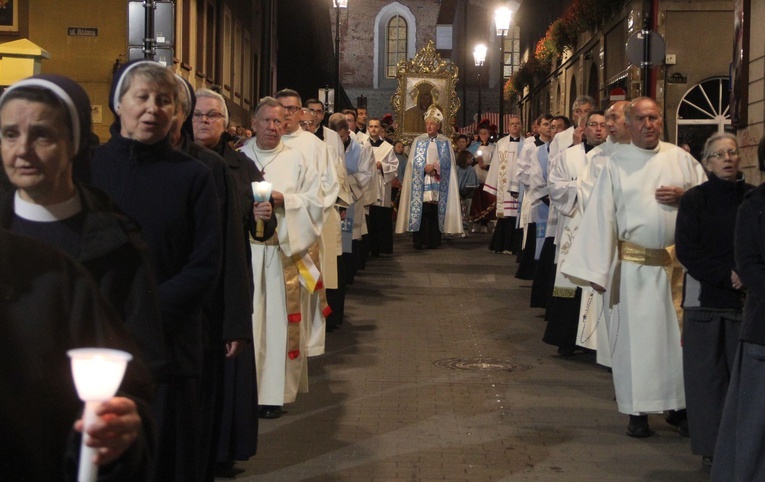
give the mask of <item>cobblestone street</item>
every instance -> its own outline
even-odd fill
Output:
[[[640,480],[684,482],[708,480],[699,458],[691,454],[688,439],[680,437],[658,414],[648,418],[657,435],[645,440],[626,437],[627,416],[617,413],[610,372],[594,363],[594,354],[560,358],[555,348],[541,342],[545,324],[542,310],[527,308],[531,282],[514,279],[515,256],[497,255],[487,249],[490,234],[473,234],[470,238],[446,240],[440,250],[413,251],[409,237],[398,236],[393,256],[371,260],[348,289],[346,322],[327,337],[327,354],[309,361],[310,393],[300,395],[279,420],[261,420],[258,456],[237,466],[246,470],[236,480],[291,481],[502,481],[551,480],[581,481]]]

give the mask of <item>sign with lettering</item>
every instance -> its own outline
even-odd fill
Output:
[[[673,84],[686,84],[687,82],[687,76],[680,73],[675,73],[668,77],[667,78],[667,82]]]
[[[99,36],[98,35],[98,28],[88,27],[67,27],[67,35],[70,36],[95,37]]]

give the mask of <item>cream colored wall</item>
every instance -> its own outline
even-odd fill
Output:
[[[94,106],[100,106],[102,113],[101,123],[94,123],[94,130],[103,140],[109,137],[108,128],[113,119],[111,112],[108,107],[108,98],[112,77],[112,70],[115,60],[126,51],[127,2],[123,0],[82,0],[62,2],[61,0],[35,0],[30,12],[29,23],[29,39],[51,53],[51,58],[42,62],[42,72],[61,74],[72,78],[77,81],[86,89]],[[98,28],[98,37],[80,37],[67,35],[67,27],[85,27]]]

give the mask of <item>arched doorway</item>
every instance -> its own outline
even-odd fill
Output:
[[[691,153],[700,160],[704,143],[712,134],[726,132],[733,132],[730,115],[729,77],[713,77],[702,81],[689,89],[680,101],[677,111],[676,133],[677,145],[688,143],[691,147]]]

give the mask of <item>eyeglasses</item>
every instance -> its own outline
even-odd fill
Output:
[[[300,127],[311,126],[314,124],[313,121],[303,121],[299,122]]]
[[[202,119],[202,118],[206,118],[211,121],[215,121],[224,117],[224,114],[215,111],[211,111],[207,113],[195,112],[191,115],[194,121],[198,121]]]
[[[604,130],[607,126],[606,123],[590,122],[588,122],[587,125],[589,127],[597,127],[604,128]]]
[[[289,106],[281,105],[285,110],[288,114],[293,114],[301,110],[301,107],[297,106]]]
[[[308,108],[308,112],[309,111],[314,114],[323,114],[324,112],[324,110],[322,109],[312,109]]]
[[[731,158],[739,156],[739,149],[730,149],[728,150],[723,150],[716,152],[712,153],[707,157],[710,159],[719,160],[725,158],[726,154]]]

